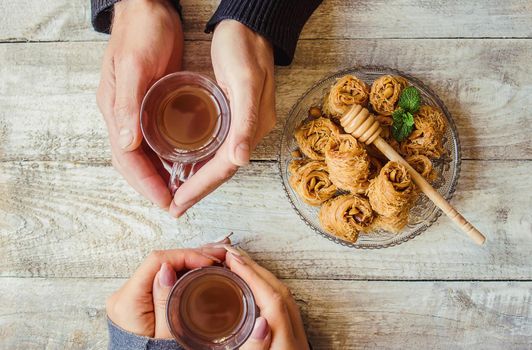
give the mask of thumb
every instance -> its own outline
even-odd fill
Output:
[[[166,303],[171,289],[176,282],[176,274],[172,267],[168,263],[163,263],[154,280],[153,291],[153,300],[155,319],[155,327],[154,338],[173,338],[167,324],[166,313]]]
[[[258,317],[255,322],[253,330],[250,336],[240,349],[241,350],[266,350],[270,349],[271,339],[271,330],[267,321],[264,317]]]
[[[259,109],[262,90],[262,83],[260,87],[254,85],[261,82],[252,82],[250,86],[240,86],[230,89],[230,100],[232,116],[232,122],[231,133],[229,136],[229,160],[234,164],[238,166],[243,166],[249,163],[259,119]]]
[[[143,97],[147,90],[149,79],[146,78],[146,73],[142,65],[135,63],[135,59],[123,59],[116,63],[115,67],[116,81],[116,87],[114,109],[114,118],[118,135],[115,136],[119,146],[126,151],[132,151],[138,148],[141,142],[142,138],[140,130],[140,107]]]

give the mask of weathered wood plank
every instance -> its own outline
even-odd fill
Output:
[[[532,40],[363,40],[327,41],[305,41],[300,45],[294,64],[290,67],[277,69],[277,101],[278,123],[273,132],[264,140],[255,153],[254,159],[276,160],[278,145],[286,116],[294,102],[317,80],[343,67],[376,64],[399,68],[427,82],[445,101],[458,124],[464,159],[532,159],[532,148],[529,127],[532,123],[532,102],[531,64]],[[101,57],[105,43],[36,43],[30,44],[0,44],[0,77],[0,157],[4,160],[66,160],[80,162],[109,160],[109,153],[105,127],[95,103],[95,91],[98,83]],[[210,67],[209,42],[187,42],[186,69],[212,74]]]
[[[532,282],[512,283],[414,282],[314,281],[286,280],[287,285],[292,289],[301,308],[310,341],[315,349],[405,349],[410,348],[453,349],[529,349],[532,341]],[[105,298],[123,283],[123,279],[33,279],[1,278],[0,289],[4,305],[0,312],[2,349],[105,349],[107,345],[107,335],[104,304]]]
[[[487,243],[481,247],[476,246],[464,235],[457,231],[446,217],[441,217],[428,231],[411,241],[394,248],[364,251],[341,247],[314,233],[296,215],[284,194],[275,162],[259,162],[241,170],[235,177],[178,220],[171,219],[166,213],[148,203],[138,195],[108,166],[93,166],[51,162],[4,162],[0,164],[0,275],[23,277],[126,277],[133,271],[139,260],[151,250],[181,246],[196,246],[231,231],[235,232],[235,238],[261,262],[283,278],[314,279],[415,279],[532,280],[532,266],[530,262],[532,223],[532,184],[529,180],[532,169],[532,161],[464,161],[456,195],[451,202],[488,237]]]
[[[360,0],[355,2],[338,0],[326,0],[317,10],[305,27],[301,37],[305,39],[370,38],[451,37],[472,37],[476,38],[495,37],[531,37],[532,8],[528,0],[511,0],[503,2],[492,0],[476,3],[464,0],[433,3],[420,0],[394,1],[376,0]],[[3,10],[2,23],[0,30],[0,41],[69,41],[106,40],[106,36],[93,32],[90,22],[90,4],[88,0],[57,0],[47,1],[47,7],[37,0],[19,0],[14,4],[7,0],[1,0],[0,6]],[[211,38],[203,32],[206,23],[216,9],[218,1],[210,0],[183,0],[186,38],[190,40],[207,40]]]

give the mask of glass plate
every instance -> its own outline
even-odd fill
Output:
[[[317,82],[299,99],[289,113],[283,132],[278,156],[280,173],[286,194],[294,209],[305,223],[316,232],[336,243],[353,248],[372,249],[385,248],[397,245],[409,240],[420,234],[433,224],[442,213],[426,196],[422,194],[410,212],[408,225],[401,232],[396,234],[382,230],[378,230],[367,234],[360,234],[356,243],[343,240],[324,231],[320,226],[318,216],[319,208],[308,205],[302,201],[289,184],[288,164],[292,159],[291,152],[298,147],[293,135],[295,129],[308,118],[308,111],[311,106],[321,106],[323,96],[334,83],[336,79],[347,74],[352,74],[363,80],[370,85],[377,78],[382,75],[399,75],[408,80],[410,84],[418,88],[422,96],[423,103],[437,107],[445,114],[447,125],[447,130],[443,140],[446,153],[441,159],[433,161],[434,168],[438,171],[439,178],[432,184],[447,200],[451,198],[455,190],[460,171],[461,159],[459,138],[455,124],[446,106],[433,91],[417,79],[399,71],[385,67],[356,67],[340,71]]]

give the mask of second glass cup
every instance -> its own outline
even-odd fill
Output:
[[[170,74],[157,81],[147,92],[142,103],[140,113],[140,125],[145,140],[152,150],[158,155],[166,170],[170,173],[169,188],[173,195],[181,183],[185,181],[195,173],[199,163],[212,157],[225,140],[229,131],[231,118],[228,100],[218,85],[210,78],[199,73],[183,71]]]
[[[252,291],[245,281],[226,267],[211,266],[193,270],[185,274],[176,282],[169,295],[166,306],[167,320],[169,328],[176,341],[185,349],[204,350],[227,350],[238,349],[250,336],[259,313]]]

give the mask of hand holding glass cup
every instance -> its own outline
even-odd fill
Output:
[[[164,167],[171,174],[168,186],[173,196],[181,183],[185,181],[196,172],[203,163],[213,156],[225,140],[229,131],[231,118],[228,101],[221,89],[208,77],[198,73],[184,71],[170,74],[160,79],[149,89],[144,98],[141,106],[140,115],[141,129],[145,140],[150,147],[159,157]]]
[[[255,262],[243,250],[232,245],[227,237],[220,241],[192,249],[178,249],[152,252],[145,260],[126,283],[108,298],[106,307],[111,329],[110,348],[116,348],[119,341],[135,341],[138,336],[146,337],[161,344],[162,339],[171,345],[176,342],[186,349],[221,349],[262,350],[266,349],[281,350],[304,350],[308,348],[305,332],[297,305],[287,287],[270,272]],[[115,329],[120,329],[123,338],[113,344]],[[216,327],[206,327],[207,321]]]

